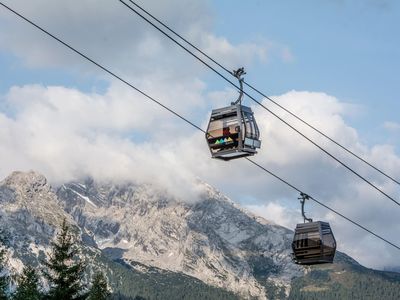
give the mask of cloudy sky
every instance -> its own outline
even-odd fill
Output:
[[[235,201],[260,215],[290,228],[302,220],[296,193],[244,160],[221,162],[210,159],[203,134],[46,36],[0,6],[0,178],[4,177],[14,170],[36,170],[45,174],[54,185],[88,175],[101,179],[130,180],[155,183],[183,200],[196,199],[195,179],[199,178],[216,187]],[[246,80],[347,147],[396,178],[400,179],[400,126],[398,93],[400,61],[399,45],[400,27],[400,6],[396,1],[380,0],[352,1],[348,0],[254,1],[153,0],[138,2],[230,69],[244,66],[247,71]],[[229,104],[238,94],[233,88],[141,20],[118,1],[99,1],[1,0],[7,4],[169,107],[205,129],[211,109]],[[395,243],[400,244],[400,208],[346,170],[265,111],[246,98],[244,103],[253,107],[261,131],[263,147],[253,159],[304,191]],[[369,267],[381,268],[398,265],[398,251],[313,203],[309,203],[306,209],[311,218],[329,221],[334,229],[339,248]],[[399,201],[400,187],[366,167],[254,93],[259,100]]]

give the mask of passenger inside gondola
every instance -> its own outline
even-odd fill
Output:
[[[223,136],[228,136],[232,133],[230,133],[230,128],[228,127],[224,127],[223,130]]]
[[[207,135],[210,146],[213,152],[218,151],[226,150],[227,149],[234,148],[238,146],[238,134],[235,130],[235,126],[237,127],[238,123],[235,116],[231,116],[224,119],[217,119],[210,122],[209,130]]]

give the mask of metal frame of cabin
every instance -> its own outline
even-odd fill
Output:
[[[207,127],[206,138],[211,154],[213,158],[221,159],[226,161],[242,157],[251,156],[257,153],[256,149],[261,147],[261,142],[259,139],[259,130],[255,120],[254,115],[250,107],[244,106],[239,103],[226,107],[213,110]],[[236,120],[236,124],[232,124],[228,126],[223,126],[213,130],[211,127],[213,122],[218,122],[219,120],[224,121],[229,120],[231,121]],[[221,140],[230,139],[232,141],[227,141],[219,144],[217,143]],[[226,128],[229,133],[224,134],[222,133]]]
[[[336,247],[336,241],[330,226],[327,222],[318,221],[316,222],[312,222],[297,224],[292,244],[293,255],[293,259],[296,264],[308,265],[326,263],[332,263],[335,255]]]

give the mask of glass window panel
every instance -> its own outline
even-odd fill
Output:
[[[295,238],[294,238],[296,246],[299,248],[316,247],[320,246],[321,242],[319,232],[308,232],[304,233],[296,234]]]
[[[323,244],[328,247],[334,248],[335,246],[335,241],[332,235],[333,234],[324,234],[323,237]]]
[[[209,126],[208,133],[210,136],[210,138],[215,137],[228,136],[228,135],[237,133],[236,128],[238,126],[238,122],[236,116],[231,116],[211,121]]]
[[[246,128],[246,136],[253,139],[258,139],[259,136],[258,131],[257,125],[255,123],[254,117],[252,113],[245,113],[244,116],[244,120]]]

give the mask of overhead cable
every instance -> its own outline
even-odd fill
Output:
[[[77,54],[95,65],[112,76],[141,94],[147,98],[181,119],[198,130],[199,130],[205,134],[206,133],[203,129],[173,110],[169,108],[149,95],[122,78],[99,63],[90,58],[85,54],[68,44],[24,16],[8,6],[0,2],[0,5],[16,15],[41,31],[50,37],[57,41],[71,50]],[[377,238],[399,250],[400,250],[400,246],[399,246],[377,234],[349,218],[345,216],[341,213],[333,209],[312,197],[308,196],[317,203],[334,213],[340,216],[354,225],[371,234]],[[302,192],[301,190],[288,182],[254,161],[248,158],[245,158],[259,168],[269,174],[298,192]]]
[[[355,175],[374,189],[399,206],[400,206],[400,202],[399,202],[391,196],[378,187],[369,180],[360,174],[352,168],[336,157],[303,133],[267,107],[259,101],[245,91],[243,93],[279,120],[283,123],[319,149],[331,158],[337,162],[349,171]],[[213,67],[180,43],[170,35],[153,23],[134,8],[130,6],[122,0],[118,0],[123,4],[160,32],[184,50],[189,54],[194,57],[198,60],[203,64],[209,68],[215,73],[233,86],[240,91],[240,87],[233,82]]]
[[[285,107],[274,100],[258,89],[252,85],[243,80],[243,83],[251,89],[259,94],[301,122],[321,135],[344,150],[364,163],[400,186],[400,181],[397,180],[369,162],[343,145],[326,134]],[[228,69],[197,46],[181,35],[166,24],[160,20],[148,11],[133,1],[131,0],[127,0],[134,5],[158,23],[167,29],[186,43],[217,65],[225,71],[232,75],[232,71],[228,70]],[[126,5],[122,0],[121,2]]]
[[[400,250],[399,246],[385,239],[380,236],[357,222],[352,220],[336,210],[330,207],[313,197],[308,194],[307,194],[309,198],[310,199],[332,212],[348,221],[354,225],[360,228],[374,236],[384,241],[394,247]],[[256,166],[263,170],[283,183],[287,185],[301,194],[302,193],[306,194],[298,188],[287,181],[278,176],[261,165],[255,162],[255,161],[248,158],[244,158],[246,159]]]

